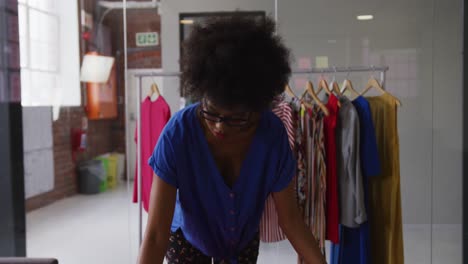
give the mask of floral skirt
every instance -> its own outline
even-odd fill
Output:
[[[168,264],[209,264],[213,263],[218,264],[232,264],[227,260],[218,260],[211,257],[205,255],[199,250],[192,245],[186,240],[184,235],[181,229],[179,229],[175,232],[171,232],[171,234],[168,249],[166,253],[166,259]],[[237,257],[237,264],[256,264],[259,252],[259,235],[256,235],[255,237]]]

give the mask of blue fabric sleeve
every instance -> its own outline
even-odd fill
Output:
[[[278,173],[275,180],[273,185],[272,192],[279,192],[286,188],[294,177],[296,173],[296,168],[297,164],[290,146],[289,143],[287,133],[284,127],[282,127],[283,130],[278,140],[279,141],[278,148],[279,149],[278,154],[278,159],[277,163],[278,169]]]
[[[173,145],[171,141],[165,133],[163,132],[160,137],[150,158],[149,157],[148,163],[151,167],[156,175],[162,179],[162,180],[178,189],[178,185],[176,169],[176,162]]]

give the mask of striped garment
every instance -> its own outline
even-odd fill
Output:
[[[326,165],[326,160],[325,139],[323,114],[318,107],[315,107],[312,120],[312,129],[314,136],[314,143],[313,147],[314,157],[314,168],[312,171],[313,175],[312,179],[314,179],[317,184],[317,189],[316,189],[318,198],[313,206],[317,209],[317,214],[313,216],[315,219],[314,225],[316,230],[315,236],[319,241],[320,248],[324,254],[325,250],[326,226],[326,188],[327,184],[326,179],[327,170]]]
[[[261,219],[259,228],[260,232],[260,238],[262,242],[266,242],[268,243],[281,241],[286,239],[286,237],[279,225],[279,223],[276,209],[273,198],[270,194],[266,201],[265,208]],[[282,121],[287,131],[288,136],[290,145],[292,149],[294,148],[295,136],[293,117],[292,109],[290,105],[283,101],[276,101],[275,106],[272,110],[274,114],[278,116]]]
[[[297,121],[296,134],[296,155],[298,167],[297,166],[296,185],[296,193],[298,206],[300,211],[304,217],[309,214],[305,209],[310,207],[308,205],[309,199],[306,198],[309,197],[308,188],[307,187],[310,181],[307,176],[309,166],[307,162],[307,151],[305,139],[306,139],[303,129],[304,117],[301,113],[300,105],[296,111],[295,109],[294,115]]]
[[[305,142],[306,156],[306,169],[307,167],[304,180],[298,174],[298,193],[299,197],[304,196],[304,204],[303,215],[305,223],[310,229],[316,239],[323,254],[325,254],[326,222],[326,180],[325,145],[324,122],[324,117],[320,109],[316,105],[313,108],[306,111],[301,111],[300,115],[303,134],[302,141]],[[305,263],[300,256],[297,263]]]
[[[326,221],[326,158],[324,124],[324,116],[319,107],[315,105],[312,109],[308,109],[298,102],[292,104],[282,101],[276,101],[275,106],[272,110],[283,122],[287,131],[291,147],[295,154],[297,161],[297,173],[294,179],[294,184],[296,191],[296,196],[298,205],[304,220],[314,236],[317,240],[321,250],[325,255]],[[286,239],[286,237],[279,225],[277,213],[273,199],[270,195],[266,202],[264,212],[260,224],[260,238],[262,242],[277,242]],[[304,263],[300,257],[297,263]]]

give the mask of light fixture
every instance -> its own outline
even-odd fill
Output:
[[[97,1],[99,2],[99,6],[109,9],[122,9],[125,7],[128,9],[152,9],[157,8],[161,5],[160,1],[155,0],[152,0],[148,1],[125,1],[125,6],[123,1]]]
[[[81,68],[80,79],[82,82],[101,83],[107,83],[111,72],[112,67],[114,63],[114,58],[109,56],[104,56],[100,55],[96,52],[89,52],[84,56],[83,63]]]
[[[194,20],[188,19],[182,19],[181,21],[180,19],[180,24],[186,24],[184,25],[194,24]]]
[[[372,20],[374,18],[373,15],[358,15],[357,18],[359,20],[363,20],[361,21],[368,20]]]

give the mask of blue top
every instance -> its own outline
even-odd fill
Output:
[[[353,100],[352,102],[356,109],[358,113],[360,121],[360,146],[361,166],[363,173],[364,177],[378,176],[381,172],[381,167],[377,145],[377,143],[370,105],[364,97],[360,96]]]
[[[363,183],[365,198],[366,211],[369,212],[368,199],[368,186],[369,177],[378,176],[381,172],[381,166],[372,115],[369,103],[364,97],[359,96],[352,102],[358,113],[360,120],[360,160],[363,173]],[[340,232],[340,244],[332,244],[331,249],[331,264],[366,264],[370,263],[370,247],[369,243],[370,239],[369,226],[369,222],[365,222],[358,228],[348,228],[341,225]],[[369,217],[368,221],[373,221]]]
[[[295,174],[296,164],[288,142],[287,133],[282,122],[270,111],[263,112],[252,142],[241,168],[240,174],[232,188],[227,185],[219,171],[210,150],[200,123],[197,116],[198,102],[180,111],[173,116],[164,129],[149,161],[150,165],[154,171],[162,180],[178,189],[178,194],[172,227],[172,232],[181,228],[187,240],[204,254],[218,259],[235,258],[257,234],[266,199],[271,192],[278,192],[286,188]]]

